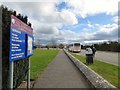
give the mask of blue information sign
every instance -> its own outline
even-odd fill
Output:
[[[11,23],[10,38],[10,61],[12,61],[19,60],[28,56],[34,55],[33,54],[33,32],[32,28],[27,25],[20,20],[14,16],[12,14],[11,19]]]
[[[11,34],[10,47],[10,57],[11,61],[13,61],[23,58],[25,58],[25,45],[26,47],[25,38],[25,33],[15,28],[11,27]]]

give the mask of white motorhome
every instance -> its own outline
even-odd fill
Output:
[[[71,43],[73,44],[69,44],[68,49],[70,52],[78,53],[81,52],[81,47],[80,43]]]

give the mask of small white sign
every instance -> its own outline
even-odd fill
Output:
[[[29,36],[28,37],[28,45],[27,54],[28,56],[33,54],[33,38]]]

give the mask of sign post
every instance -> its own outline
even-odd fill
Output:
[[[26,58],[30,59],[28,58],[33,55],[33,29],[29,26],[20,20],[16,17],[12,15],[11,16],[11,21],[10,36],[10,55],[9,60],[10,58],[10,63],[9,78],[9,88],[11,89],[15,88],[13,86],[13,82],[14,66],[14,61],[24,59],[22,58]],[[30,60],[28,60],[29,65],[28,66],[28,76],[27,74],[28,78],[28,83],[27,87],[30,88]]]
[[[30,90],[30,57],[28,61],[29,62],[28,67],[28,75],[27,78],[28,76],[27,81],[27,89]]]
[[[11,89],[9,90],[13,90],[13,76],[14,66],[14,62],[11,62],[10,65],[9,76],[10,76],[9,79],[9,86],[7,86]]]

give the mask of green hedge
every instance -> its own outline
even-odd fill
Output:
[[[9,53],[10,47],[9,49],[10,43],[9,44],[10,40],[10,29],[11,19],[11,15],[13,15],[20,19],[21,20],[25,23],[27,24],[28,23],[28,21],[27,16],[24,16],[20,14],[18,14],[17,16],[16,11],[8,9],[8,8],[2,5],[1,4],[0,9],[2,12],[2,86],[3,90],[7,90],[8,86],[9,79],[8,75],[9,76]],[[22,59],[18,61],[15,61],[14,64],[14,88],[17,88],[20,84],[21,82],[25,77],[28,70],[27,71],[28,67],[28,58],[24,58],[26,59]],[[31,23],[28,24],[31,28]]]

